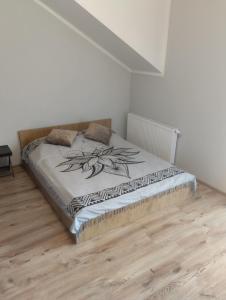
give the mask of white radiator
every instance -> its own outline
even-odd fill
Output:
[[[175,164],[176,154],[177,140],[180,133],[179,130],[154,121],[153,120],[144,118],[134,114],[130,113],[128,114],[127,129],[127,140],[132,143],[149,152],[150,152],[163,159],[170,162],[171,164]]]

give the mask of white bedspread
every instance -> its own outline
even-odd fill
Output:
[[[113,133],[109,147],[99,143],[83,138],[83,135],[79,135],[71,148],[42,143],[32,151],[27,151],[27,157],[26,162],[32,166],[36,173],[44,179],[47,186],[54,190],[58,197],[58,205],[68,214],[69,208],[74,198],[76,203],[81,200],[86,200],[85,196],[89,195],[90,199],[94,198],[98,192],[111,189],[114,191],[115,187],[123,187],[125,184],[159,171],[168,169],[172,167],[168,162],[164,161],[149,153],[129,143],[117,135]],[[78,235],[80,231],[81,225],[94,218],[111,211],[125,206],[143,199],[188,183],[193,184],[194,191],[196,187],[196,181],[195,176],[185,172],[181,173],[138,188],[136,190],[121,192],[115,197],[111,196],[96,204],[85,206],[74,213],[73,218],[73,222],[70,229],[72,233]],[[82,164],[79,164],[79,159],[81,159]],[[24,155],[26,159],[26,148]]]

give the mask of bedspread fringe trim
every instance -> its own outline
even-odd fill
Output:
[[[157,195],[152,196],[139,201],[128,205],[106,213],[102,215],[90,220],[83,224],[81,226],[79,230],[76,234],[76,240],[79,241],[81,235],[83,231],[84,231],[88,228],[100,223],[101,222],[105,219],[110,218],[116,215],[118,215],[122,213],[127,212],[134,209],[142,206],[146,203],[154,199],[157,199],[179,190],[190,187],[190,191],[192,192],[192,196],[194,196],[196,192],[196,182],[191,181],[186,183],[170,189],[166,191],[161,192]]]

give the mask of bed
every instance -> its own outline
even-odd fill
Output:
[[[196,188],[196,177],[168,163],[128,142],[114,132],[108,146],[85,138],[82,132],[89,127],[90,122],[85,122],[44,128],[18,131],[22,153],[22,161],[24,166],[35,181],[44,195],[68,229],[76,242],[88,240],[118,227],[124,226],[146,216],[152,212],[174,205],[180,206],[194,195]],[[69,129],[78,130],[80,133],[71,147],[58,146],[46,143],[45,138],[53,128]],[[94,122],[111,128],[111,119],[94,120]]]

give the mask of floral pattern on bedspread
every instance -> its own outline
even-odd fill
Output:
[[[136,161],[134,156],[138,155],[140,151],[135,151],[130,148],[119,148],[111,147],[105,148],[97,148],[91,152],[82,152],[82,150],[78,156],[73,154],[66,157],[67,160],[57,165],[57,167],[66,166],[66,168],[61,172],[67,172],[76,171],[80,169],[84,172],[91,172],[87,179],[91,178],[103,172],[111,174],[125,177],[130,178],[129,169],[128,165],[143,163],[143,161]]]

